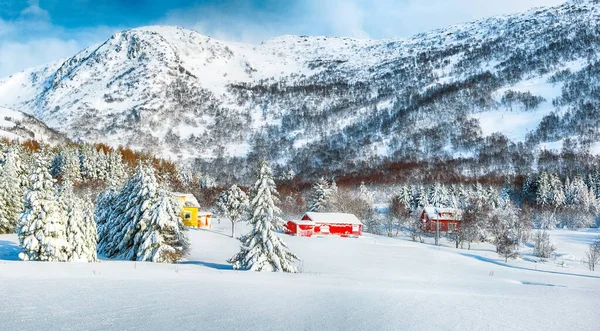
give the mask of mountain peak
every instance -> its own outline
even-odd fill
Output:
[[[204,160],[265,157],[279,164],[293,163],[305,171],[330,164],[357,164],[366,160],[451,160],[455,157],[479,158],[493,150],[519,153],[518,148],[534,150],[569,137],[580,137],[583,143],[593,147],[599,139],[585,129],[590,115],[580,108],[595,97],[590,94],[572,92],[573,86],[587,86],[589,91],[597,90],[595,77],[597,62],[594,56],[600,49],[595,28],[600,22],[599,8],[586,3],[574,3],[467,23],[425,33],[408,39],[376,40],[315,36],[280,36],[256,45],[217,40],[188,29],[172,26],[148,26],[119,32],[98,47],[89,48],[61,63],[25,72],[0,81],[0,104],[31,114],[73,138],[155,151],[166,157]],[[505,141],[507,146],[495,149],[488,144]]]

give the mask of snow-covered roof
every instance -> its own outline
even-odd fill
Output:
[[[311,220],[290,220],[290,222],[292,222],[298,225],[315,225],[315,222]]]
[[[189,194],[176,192],[172,192],[172,195],[176,197],[184,198],[184,206],[189,207],[197,207],[199,208],[200,206],[197,200],[193,194]]]
[[[356,216],[352,214],[342,213],[331,213],[311,212],[307,212],[306,216],[316,223],[325,224],[363,224]]]
[[[462,211],[460,209],[452,208],[447,208],[428,206],[423,209],[427,216],[431,220],[452,220],[461,221],[461,215]]]

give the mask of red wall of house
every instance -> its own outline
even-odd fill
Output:
[[[290,234],[306,236],[311,237],[314,233],[314,227],[313,225],[305,224],[301,224],[299,225],[291,221],[288,221],[286,225],[285,233]]]
[[[454,224],[456,230],[458,230],[460,226],[460,222],[456,221],[443,220],[439,220],[440,225],[439,230],[441,232],[446,232],[448,231],[448,227],[450,224]],[[427,221],[424,227],[424,231],[429,232],[436,232],[436,221]]]

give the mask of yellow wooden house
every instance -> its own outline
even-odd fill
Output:
[[[199,210],[200,206],[196,198],[191,194],[173,192],[172,195],[176,198],[179,203],[181,207],[181,217],[185,226],[197,228],[211,228],[211,221],[212,213]]]

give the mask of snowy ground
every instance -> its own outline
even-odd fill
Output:
[[[189,261],[177,265],[108,261],[92,264],[17,262],[16,236],[0,234],[0,330],[333,330],[525,330],[599,330],[600,324],[597,309],[600,305],[600,272],[590,273],[580,262],[587,243],[600,233],[596,230],[576,232],[562,230],[552,231],[552,237],[558,248],[558,259],[544,263],[536,263],[526,247],[524,258],[504,264],[489,245],[474,245],[470,251],[410,242],[404,238],[388,238],[368,235],[361,238],[303,238],[284,236],[291,249],[304,260],[301,274],[274,274],[233,271],[225,260],[238,251],[238,242],[228,237],[229,225],[224,223],[211,230],[190,230],[193,248]]]

